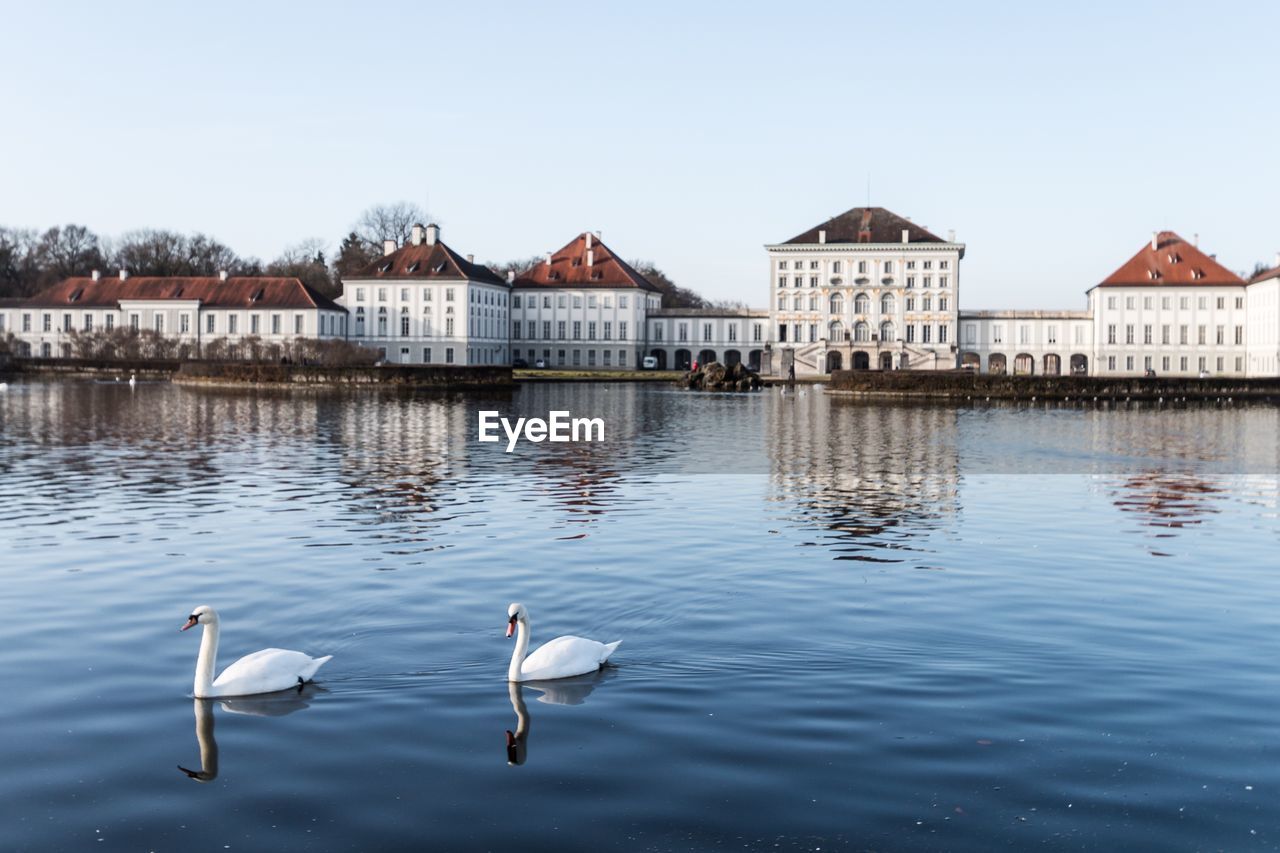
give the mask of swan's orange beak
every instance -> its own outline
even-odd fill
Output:
[[[191,616],[186,623],[180,630],[183,631],[187,630],[197,625],[198,623],[197,617]]]
[[[506,633],[506,637],[508,638],[512,637],[516,627],[517,618],[513,615],[509,620]]]

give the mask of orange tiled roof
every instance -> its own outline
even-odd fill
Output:
[[[1164,231],[1157,234],[1153,241],[1148,241],[1140,251],[1098,285],[1101,286],[1133,286],[1166,285],[1209,286],[1218,285],[1241,286],[1245,281],[1172,231]]]
[[[25,304],[37,307],[117,307],[120,300],[199,300],[203,307],[228,308],[317,308],[336,311],[346,310],[294,277],[231,277],[225,280],[212,276],[149,277],[145,276],[130,277],[124,280],[111,276],[95,280],[89,277],[75,277],[69,278],[30,297]]]
[[[657,292],[661,292],[632,267],[618,257],[592,233],[583,232],[558,251],[552,254],[550,263],[542,261],[520,274],[515,281],[515,287],[623,288],[634,288]]]
[[[389,255],[377,259],[355,275],[347,276],[349,280],[368,279],[464,279],[506,286],[506,281],[487,267],[470,261],[460,256],[444,243],[437,240],[433,245],[425,242],[419,244],[407,243]]]

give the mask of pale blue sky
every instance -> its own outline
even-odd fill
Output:
[[[286,4],[260,1],[199,4],[5,3],[5,50],[0,52],[0,224],[39,227],[77,221],[107,235],[147,226],[206,232],[242,253],[269,259],[289,244],[320,236],[335,246],[363,208],[403,198],[423,204],[441,220],[445,242],[484,261],[527,256],[558,248],[583,229],[598,230],[623,257],[651,259],[680,283],[713,297],[767,304],[765,243],[785,240],[837,212],[871,201],[968,243],[960,301],[963,308],[1083,308],[1083,292],[1135,252],[1155,229],[1171,227],[1239,271],[1280,252],[1280,113],[1278,109],[1280,3],[1203,3],[524,3]]]

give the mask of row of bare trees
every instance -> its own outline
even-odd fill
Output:
[[[186,234],[157,228],[128,232],[115,239],[104,238],[81,225],[71,224],[51,227],[44,231],[0,226],[0,298],[29,296],[70,276],[86,276],[94,270],[110,271],[126,269],[136,276],[209,276],[225,270],[232,275],[272,275],[297,277],[327,296],[339,294],[342,280],[380,256],[383,239],[407,240],[413,224],[431,219],[423,209],[409,201],[372,206],[361,214],[329,263],[327,241],[315,237],[284,249],[280,256],[268,262],[238,255],[233,249],[204,234]]]

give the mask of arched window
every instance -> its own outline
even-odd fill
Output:
[[[799,295],[796,295],[793,300],[793,310],[800,311],[803,307],[803,297]]]
[[[857,293],[854,299],[854,314],[865,314],[869,312],[870,299],[866,293]]]
[[[860,342],[865,342],[870,340],[870,327],[866,322],[860,321],[854,325],[854,340]]]
[[[885,321],[880,324],[879,336],[881,341],[889,342],[895,340],[894,332],[895,332],[893,323],[889,321]]]
[[[895,299],[892,293],[886,293],[882,295],[880,302],[880,311],[882,315],[893,315],[895,312]]]
[[[830,298],[829,313],[838,315],[843,313],[843,296],[839,293],[833,293]]]
[[[844,340],[844,332],[842,323],[837,320],[829,322],[828,337],[828,341],[836,342]]]

